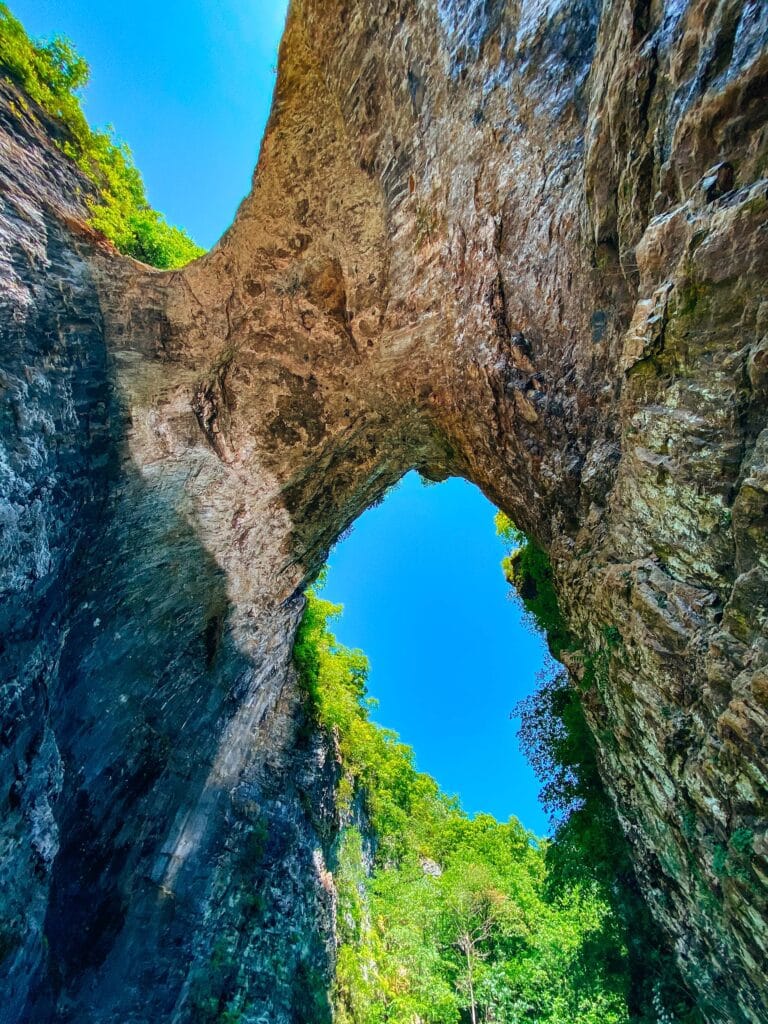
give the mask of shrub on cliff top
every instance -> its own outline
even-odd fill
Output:
[[[79,95],[89,81],[89,66],[66,38],[56,37],[47,42],[33,42],[5,3],[0,3],[0,73],[20,87],[61,129],[57,144],[77,165],[94,186],[94,194],[86,198],[92,227],[107,237],[121,252],[161,269],[179,268],[204,253],[183,230],[171,225],[148,203],[143,182],[128,147],[110,132],[99,132],[91,129],[83,112]]]
[[[495,522],[498,535],[510,545],[510,554],[501,562],[507,580],[514,588],[523,606],[536,628],[544,634],[554,657],[559,657],[562,651],[572,645],[572,639],[560,611],[558,599],[553,580],[551,565],[547,554],[543,548],[517,528],[504,513],[498,512]]]

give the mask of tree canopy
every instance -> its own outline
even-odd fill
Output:
[[[628,979],[625,943],[599,883],[587,877],[567,881],[556,890],[550,885],[547,840],[538,840],[515,818],[502,823],[487,815],[467,816],[456,799],[446,796],[431,777],[417,771],[412,750],[370,719],[372,704],[366,693],[368,665],[363,654],[339,644],[329,626],[341,610],[310,590],[294,656],[311,712],[335,747],[340,765],[338,795],[343,826],[331,859],[338,895],[338,949],[334,1000],[338,1024],[479,1024],[485,1022],[556,1024],[621,1024],[630,1020],[627,1004]]]

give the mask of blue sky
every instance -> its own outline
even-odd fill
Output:
[[[510,600],[499,564],[504,552],[493,526],[494,507],[475,488],[460,479],[427,488],[411,473],[382,505],[360,518],[351,536],[334,549],[325,596],[345,605],[345,615],[335,629],[342,642],[364,649],[372,662],[371,693],[381,701],[375,717],[414,747],[419,767],[433,774],[448,792],[459,794],[468,812],[487,811],[503,819],[513,813],[538,834],[546,832],[546,819],[537,801],[538,785],[516,742],[517,721],[509,716],[517,700],[532,691],[544,654],[542,643],[524,626],[518,606]],[[132,149],[152,203],[205,247],[213,244],[229,224],[249,185],[271,101],[277,50],[287,3],[255,0],[132,0],[131,4],[88,0],[15,0],[10,7],[34,36],[68,35],[92,68],[85,106],[92,125],[111,124]]]
[[[486,811],[504,820],[513,813],[538,834],[546,832],[546,819],[537,801],[539,786],[519,749],[516,734],[519,722],[509,715],[517,701],[532,691],[544,657],[543,642],[527,628],[499,567],[505,550],[493,527],[494,507],[474,486],[458,478],[426,488],[412,472],[390,493],[383,504],[366,512],[357,522],[351,535],[333,549],[324,597],[345,605],[344,615],[333,629],[344,643],[364,649],[371,662],[370,691],[380,702],[373,718],[396,731],[415,749],[418,766],[436,777],[447,792],[458,793],[468,812]]]
[[[210,248],[231,222],[241,199],[247,194],[271,102],[278,45],[285,19],[287,0],[135,0],[10,0],[9,7],[33,36],[67,35],[91,66],[91,82],[85,94],[85,108],[92,125],[99,127],[111,123],[131,148],[146,183],[150,202],[172,222],[187,229],[199,244]]]

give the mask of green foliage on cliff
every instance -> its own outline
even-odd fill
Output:
[[[597,745],[586,719],[581,696],[569,682],[566,672],[551,666],[543,672],[538,689],[518,706],[521,745],[542,784],[541,799],[552,816],[553,840],[546,848],[547,888],[552,897],[563,896],[575,886],[589,886],[611,909],[609,917],[613,939],[603,945],[602,955],[616,959],[616,968],[624,973],[628,1012],[632,1021],[655,1024],[660,1021],[695,1024],[701,1020],[683,986],[672,955],[653,920],[639,890],[628,847],[614,807],[600,776]],[[576,645],[559,609],[549,560],[542,548],[520,531],[502,512],[496,516],[497,531],[514,549],[501,565],[536,628],[543,632],[555,657]],[[621,645],[621,635],[615,627],[605,628],[601,648],[585,656],[585,680],[606,672],[611,651]]]
[[[93,195],[86,197],[92,227],[106,236],[122,252],[155,267],[166,269],[181,267],[204,253],[184,231],[168,224],[162,215],[149,205],[141,176],[135,165],[129,148],[111,133],[91,130],[82,109],[80,94],[89,81],[89,66],[68,40],[58,36],[47,42],[34,42],[4,3],[0,3],[0,73],[21,88],[57,125],[59,132],[56,142],[93,184]]]
[[[510,545],[511,552],[501,563],[507,579],[517,592],[526,611],[530,616],[537,629],[544,633],[554,657],[559,657],[560,653],[572,645],[572,639],[561,614],[548,555],[536,542],[517,529],[505,513],[499,512],[495,520],[497,533]]]
[[[310,590],[304,616],[297,635],[294,657],[318,723],[332,738],[344,768],[338,794],[342,815],[351,813],[356,795],[365,794],[366,815],[377,837],[381,857],[397,857],[408,843],[413,822],[427,820],[431,811],[441,807],[446,815],[456,803],[441,794],[434,780],[415,769],[413,750],[400,742],[397,734],[370,721],[370,711],[376,702],[366,697],[368,662],[363,653],[340,646],[327,624],[341,613],[342,608],[322,599]]]
[[[341,610],[309,591],[305,614],[297,636],[295,659],[314,719],[328,734],[340,762],[339,800],[343,825],[331,862],[338,895],[338,953],[334,999],[337,1024],[452,1024],[531,1021],[540,1024],[621,1024],[628,1021],[626,956],[610,906],[595,881],[578,879],[554,888],[549,879],[547,842],[538,842],[515,818],[504,824],[484,814],[471,819],[428,776],[416,770],[412,750],[369,719],[372,702],[366,698],[366,657],[339,644],[328,625]]]

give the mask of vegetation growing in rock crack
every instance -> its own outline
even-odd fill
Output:
[[[338,894],[336,977],[333,995],[335,1019],[340,1024],[453,1024],[488,1022],[555,1024],[618,1024],[632,1020],[658,1021],[658,1013],[633,1010],[635,960],[607,878],[617,877],[602,820],[589,796],[586,773],[567,745],[578,741],[576,724],[563,740],[552,700],[561,689],[554,680],[528,717],[527,743],[541,770],[552,774],[552,806],[587,804],[589,819],[568,814],[555,843],[537,839],[512,817],[506,824],[484,814],[472,818],[427,775],[416,770],[413,751],[370,718],[374,703],[366,693],[368,663],[363,653],[340,645],[328,625],[342,611],[310,590],[295,647],[295,659],[311,714],[334,746],[339,764],[338,799],[341,829],[330,859]],[[580,858],[587,855],[588,820],[600,834],[602,864],[581,870]],[[537,706],[555,728],[554,742],[538,738]]]
[[[149,205],[141,175],[135,165],[129,148],[110,131],[94,131],[89,125],[81,106],[80,96],[89,79],[89,66],[67,39],[57,36],[46,42],[33,41],[5,3],[0,3],[0,74],[20,87],[59,127],[57,143],[64,153],[72,159],[93,185],[93,194],[84,197],[90,211],[89,224],[109,239],[119,251],[158,268],[169,269],[181,267],[204,253],[183,230],[168,224],[163,216]],[[27,111],[34,118],[34,109]]]

